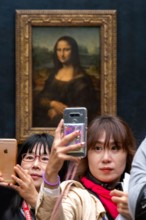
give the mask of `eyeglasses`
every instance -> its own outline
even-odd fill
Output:
[[[22,154],[22,160],[26,162],[31,162],[35,161],[36,158],[39,158],[39,161],[43,163],[47,163],[49,159],[48,155],[47,154],[37,155],[33,153],[24,153],[26,154]]]

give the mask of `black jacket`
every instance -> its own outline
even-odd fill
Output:
[[[25,218],[22,212],[21,211],[21,205],[23,200],[22,199],[18,193],[14,190],[10,188],[6,187],[4,187],[0,186],[0,220],[25,220]],[[31,214],[33,218],[34,220],[35,218],[35,214],[34,210],[31,210]]]
[[[146,219],[146,185],[144,185],[141,190],[137,200],[135,214],[135,220],[142,220]]]

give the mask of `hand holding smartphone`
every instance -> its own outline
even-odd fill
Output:
[[[85,157],[86,155],[87,143],[87,109],[84,107],[75,107],[73,108],[65,108],[64,113],[64,134],[67,135],[77,130],[81,131],[80,132],[80,135],[71,142],[70,145],[84,142],[85,144],[85,146],[79,150],[77,151],[73,151],[69,152],[69,155],[78,156],[76,157],[80,156]]]
[[[16,174],[14,172],[14,166],[16,165],[17,157],[17,140],[15,139],[0,139],[0,171],[2,174],[3,179],[4,177],[4,182],[9,183],[14,183],[11,177],[12,174]]]

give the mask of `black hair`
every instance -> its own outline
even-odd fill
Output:
[[[19,151],[17,159],[17,163],[20,164],[21,164],[22,158],[22,154],[29,152],[31,153],[35,145],[37,146],[41,144],[42,146],[43,144],[44,150],[44,154],[47,154],[47,149],[46,151],[47,147],[50,153],[51,149],[51,147],[53,143],[54,137],[52,135],[45,133],[41,133],[43,134],[34,134],[28,137],[25,141],[20,147],[19,145]]]

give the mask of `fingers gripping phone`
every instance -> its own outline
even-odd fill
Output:
[[[17,143],[16,139],[0,139],[0,172],[1,172],[5,182],[10,183],[14,183],[12,179],[11,180],[11,175],[14,174],[14,166],[16,165],[17,155]]]
[[[70,151],[68,155],[79,156],[85,157],[86,155],[87,145],[86,147],[87,137],[87,109],[84,107],[75,107],[73,108],[65,108],[64,113],[64,134],[66,135],[71,133],[74,131],[78,130],[80,131],[80,135],[72,141],[69,145],[73,144],[82,143],[80,142],[85,142],[85,146],[79,150],[77,151]]]

